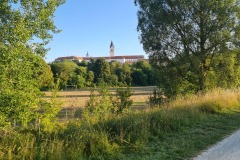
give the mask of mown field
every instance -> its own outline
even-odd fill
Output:
[[[75,90],[59,91],[58,94],[58,98],[62,103],[62,108],[65,109],[76,109],[84,107],[89,99],[89,95],[91,94],[91,90],[89,89],[82,89],[80,90]],[[145,87],[131,87],[132,92],[133,94],[131,97],[134,103],[132,104],[135,106],[147,106],[146,101],[148,101],[149,96],[151,95],[154,89],[158,90],[156,86],[147,86]],[[45,98],[48,99],[51,97],[51,92],[45,92],[46,95]],[[116,90],[116,88],[110,88],[110,92],[114,95]],[[97,92],[97,89],[94,90]]]

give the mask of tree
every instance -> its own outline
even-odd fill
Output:
[[[143,74],[147,77],[147,81],[146,85],[156,85],[156,78],[154,74],[154,71],[150,64],[146,61],[137,61],[139,62],[135,62],[132,66],[132,68],[139,69],[137,70],[142,70]]]
[[[89,123],[95,122],[101,120],[106,120],[114,111],[114,107],[115,107],[112,100],[112,96],[109,89],[107,84],[103,82],[104,83],[99,84],[99,88],[97,91],[97,92],[92,89],[94,88],[92,88],[89,100],[87,101],[86,108],[84,111],[83,116],[84,119]]]
[[[235,88],[239,87],[240,81],[240,68],[238,56],[239,55],[239,51],[235,51],[231,52],[226,52],[215,57],[214,60],[215,62],[211,69],[209,74],[207,77],[207,84],[208,88],[211,88],[213,86],[224,88]]]
[[[149,63],[145,61],[140,61],[133,63],[132,67],[133,66],[135,68],[140,69],[144,72],[148,72],[148,69],[149,71],[151,67]]]
[[[130,85],[131,83],[131,70],[130,66],[126,63],[123,63],[123,64],[117,61],[113,61],[109,64],[111,65],[110,69],[111,67],[111,72],[112,76],[110,77],[116,77],[118,82],[119,83],[113,83],[113,79],[112,81],[112,84],[115,84],[115,86],[118,84],[120,86]]]
[[[52,71],[50,65],[47,64],[44,60],[40,58],[38,62],[34,67],[39,69],[37,73],[35,70],[36,76],[35,74],[34,78],[38,79],[39,83],[41,84],[40,89],[43,90],[47,90],[51,88],[52,87],[53,87],[54,80]]]
[[[86,80],[87,86],[92,87],[94,86],[94,72],[92,71],[88,71],[87,74],[87,80],[86,78],[87,82]]]
[[[235,49],[239,49],[240,24],[239,26],[240,9],[239,0],[223,0],[219,1],[213,0],[155,0],[149,1],[139,0],[135,0],[136,5],[139,5],[140,8],[138,12],[138,30],[141,34],[140,38],[146,52],[149,54],[150,62],[154,67],[160,70],[166,67],[171,70],[175,70],[180,79],[180,82],[184,81],[197,87],[195,91],[201,91],[206,89],[206,81],[211,67],[214,63],[214,57],[218,54]]]
[[[63,0],[33,0],[29,1],[23,0],[2,0],[0,3],[0,74],[0,111],[11,123],[14,118],[15,122],[26,126],[28,122],[35,119],[36,115],[35,113],[40,111],[42,102],[40,88],[44,81],[44,76],[41,72],[42,66],[46,65],[43,59],[47,51],[45,47],[52,38],[52,33],[56,33],[60,32],[56,28],[53,22],[54,12],[59,5],[63,3]],[[41,78],[37,78],[40,74]],[[34,39],[38,41],[35,43]]]
[[[89,66],[88,65],[88,62],[84,60],[80,61],[82,62],[77,62],[79,61],[76,62],[78,66],[85,67]]]
[[[77,83],[76,81],[77,88],[81,88],[85,87],[85,83],[86,83],[85,79],[82,75],[78,75],[76,76],[77,78]]]
[[[190,83],[187,79],[192,79],[197,79],[197,76],[191,72],[186,72],[186,74],[187,80],[184,76],[183,78],[182,76],[179,72],[176,67],[172,67],[171,65],[166,64],[159,67],[158,66],[157,76],[158,86],[160,89],[160,91],[168,97],[179,95],[182,95],[194,93],[198,90],[198,88],[197,84]],[[189,66],[189,64],[187,64],[180,60],[174,62],[182,69],[188,70]]]
[[[149,85],[147,83],[147,77],[143,72],[141,69],[133,69],[132,73],[131,75],[133,84],[139,86],[145,86]]]
[[[64,61],[60,62],[55,62],[51,64],[51,67],[54,75],[55,81],[57,81],[59,77],[60,81],[60,88],[64,89],[69,85],[73,87],[80,88],[84,87],[86,85],[87,73],[87,67],[78,66],[76,62],[70,61]]]
[[[131,101],[132,92],[130,87],[128,86],[124,88],[117,88],[116,92],[116,96],[114,101],[113,99],[113,105],[115,106],[115,110],[116,114],[121,114],[123,113],[125,109],[127,109],[132,105],[133,101],[132,99]]]
[[[85,87],[86,84],[87,86],[86,79],[88,78],[87,75],[87,67],[78,66],[75,70],[75,78],[77,81],[75,82],[75,86],[76,84],[78,89],[79,88]]]
[[[97,59],[94,63],[92,67],[92,71],[94,72],[94,81],[95,83],[99,83],[103,82],[108,83],[110,82],[110,76],[111,72],[109,63],[104,59]]]
[[[131,85],[132,80],[131,73],[132,73],[130,65],[128,63],[124,63],[122,67],[122,74],[121,75],[123,83],[124,83],[129,86]]]
[[[60,88],[65,89],[67,85],[76,85],[74,79],[76,79],[76,73],[74,72],[80,73],[82,69],[78,68],[77,64],[71,61],[63,61],[61,62],[55,62],[51,64],[52,71],[54,75],[55,81],[59,78],[60,80]]]

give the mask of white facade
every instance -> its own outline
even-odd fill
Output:
[[[121,63],[125,63],[127,61],[123,58],[124,59],[117,59],[111,58],[113,59],[106,59],[107,62],[116,61]]]
[[[93,57],[89,56],[88,52],[86,55],[86,57],[71,56],[65,57],[60,57],[55,60],[55,61],[70,60],[76,60],[80,62],[83,60],[87,61],[88,63],[91,59],[98,60],[96,59],[101,59],[101,58],[106,60],[107,62],[116,61],[122,63],[129,63],[129,64],[139,61],[144,60],[144,56],[142,55],[136,55],[120,56],[115,56],[115,47],[112,41],[111,40],[110,47],[110,53],[109,57]]]

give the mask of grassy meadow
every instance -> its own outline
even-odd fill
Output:
[[[18,128],[13,130],[10,128],[6,128],[0,131],[0,159],[52,159],[56,160],[67,159],[154,159],[188,159],[192,158],[198,154],[204,149],[222,139],[227,135],[240,128],[240,92],[229,90],[215,90],[205,94],[193,95],[185,97],[180,97],[160,107],[141,109],[143,110],[126,110],[123,114],[117,115],[109,113],[99,114],[87,114],[83,112],[82,118],[59,122],[52,131],[40,131],[35,128]]]

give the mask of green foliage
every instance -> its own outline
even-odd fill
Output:
[[[114,113],[119,114],[123,114],[125,110],[129,108],[132,104],[134,102],[130,99],[132,95],[132,91],[131,91],[130,87],[121,88],[117,88],[115,97],[110,93],[109,88],[103,83],[97,92],[93,89],[91,91],[90,98],[88,102],[87,101],[86,109],[84,115],[87,120],[92,119],[96,119],[94,120],[98,122],[100,120],[107,119]]]
[[[131,73],[131,67],[126,63],[123,64],[119,62],[115,61],[111,62],[111,70],[112,76],[117,76],[118,80],[118,84],[119,86],[130,85],[132,80]]]
[[[167,97],[163,95],[159,90],[158,92],[155,88],[152,95],[150,95],[149,100],[149,102],[148,102],[150,106],[151,107],[156,106],[160,107],[158,106],[163,106],[167,101]]]
[[[87,76],[87,83],[86,81],[87,85],[88,86],[93,87],[94,81],[94,72],[92,71],[88,71]]]
[[[94,73],[94,82],[97,84],[101,84],[103,82],[108,83],[110,82],[109,78],[111,73],[109,63],[104,59],[97,59],[94,63],[92,69],[92,70]]]
[[[226,52],[215,56],[214,59],[215,62],[211,69],[211,70],[208,76],[207,77],[207,88],[211,89],[214,87],[225,88],[235,88],[239,87],[240,81],[239,82],[240,72],[240,68],[238,56],[239,56],[239,51],[235,51],[231,52]]]
[[[85,83],[85,78],[83,76],[79,75],[77,77],[77,83],[76,83],[78,88],[83,88],[84,87],[86,82]]]
[[[35,76],[39,78],[37,79],[42,81],[38,82],[41,84],[41,91],[44,90],[46,90],[50,88],[54,85],[53,82],[54,84],[53,72],[52,74],[51,67],[49,65],[44,62],[39,66],[36,67],[39,67],[39,73]],[[43,61],[42,58],[41,60]],[[39,62],[38,65],[40,64]]]
[[[6,127],[10,126],[10,124],[7,119],[6,115],[3,113],[1,113],[0,116],[0,129],[2,130]]]
[[[220,54],[229,53],[236,49],[239,50],[240,27],[239,20],[239,14],[240,8],[239,1],[225,0],[226,1],[204,0],[177,0],[173,1],[167,0],[166,1],[158,0],[151,1],[135,0],[135,4],[139,6],[138,17],[138,29],[141,34],[140,40],[144,47],[145,51],[149,54],[150,62],[160,73],[160,86],[168,95],[175,95],[179,93],[204,91],[208,89],[208,75],[211,74],[211,68],[218,63],[214,58]],[[228,57],[223,60],[228,60],[230,65],[231,61]],[[166,80],[166,84],[161,84]],[[224,86],[230,84],[220,84]],[[217,73],[219,77],[221,73]]]
[[[133,85],[145,86],[148,85],[156,85],[156,80],[157,80],[156,76],[155,71],[150,65],[147,61],[141,61],[137,62],[130,66],[128,63],[122,63],[115,61],[108,62],[104,59],[99,59],[95,60],[93,59],[88,62],[84,62],[68,61],[54,62],[50,64],[55,80],[60,78],[60,89],[64,89],[68,86],[76,86],[76,88],[91,87],[98,86],[104,83],[108,84],[110,86],[124,86],[128,85],[129,87],[133,82]]]
[[[135,63],[132,66],[132,71],[131,75],[132,79],[132,83],[135,85],[144,86],[151,85],[155,85],[156,83],[156,78],[157,80],[155,73],[153,72],[155,72],[148,62],[144,61],[139,61]]]
[[[59,82],[60,84],[59,79],[56,84],[53,86],[52,90],[52,94],[50,102],[47,102],[42,100],[40,101],[41,109],[37,115],[36,121],[37,119],[36,126],[38,127],[39,131],[50,132],[50,133],[54,131],[54,130],[57,126],[57,114],[60,112],[62,103],[61,102],[57,97],[58,96]]]
[[[132,83],[135,85],[143,86],[147,86],[147,77],[143,72],[141,69],[134,69],[131,75],[132,77]]]
[[[108,118],[101,118],[93,123],[88,123],[84,117],[70,122],[59,123],[58,127],[55,127],[53,132],[42,132],[38,135],[38,130],[33,128],[9,128],[0,131],[0,159],[57,159],[61,160],[68,159],[158,159],[190,159],[209,146],[212,145],[240,127],[239,110],[239,92],[227,90],[215,90],[217,91],[199,95],[194,95],[187,98],[183,97],[171,102],[165,107],[148,110],[130,112],[126,114],[116,116],[112,113],[107,113],[115,116],[108,116]],[[104,89],[100,93],[106,95]],[[95,118],[92,114],[89,119]]]
[[[77,86],[72,88],[82,88],[87,86],[91,86],[93,82],[94,75],[92,74],[90,70],[88,74],[87,71],[87,67],[82,66],[77,63],[73,61],[63,61],[59,62],[55,62],[51,64],[51,67],[54,75],[55,81],[60,78],[60,87],[61,89],[65,89],[69,86]]]
[[[193,81],[197,81],[198,79],[196,75],[190,71],[190,65],[186,64],[185,63],[184,61],[180,60],[175,60],[179,67],[183,68],[186,72],[186,75],[183,77],[182,78],[182,74],[178,72],[178,68],[175,67],[170,64],[166,64],[158,66],[158,75],[157,73],[158,81],[158,85],[162,92],[169,97],[173,97],[177,95],[179,95],[194,94],[198,89],[198,85],[197,85],[194,83],[190,82],[190,80]]]
[[[127,88],[117,88],[116,92],[116,96],[114,101],[113,99],[113,103],[115,107],[115,111],[117,114],[121,114],[123,113],[125,109],[127,109],[132,105],[133,101],[133,100],[130,99],[132,95],[132,92],[129,86],[125,87]]]
[[[49,85],[45,82],[51,81],[51,75],[50,70],[43,59],[48,50],[45,47],[52,38],[52,33],[56,33],[59,32],[54,25],[53,20],[54,16],[54,12],[59,5],[63,3],[63,0],[40,1],[38,0],[27,1],[11,0],[0,1],[0,17],[1,21],[0,26],[0,97],[0,110],[4,115],[6,121],[11,122],[16,125],[21,125],[26,126],[36,118],[36,113],[41,110],[42,104],[40,88]],[[37,39],[38,43],[33,42]]]
[[[77,79],[75,71],[76,69],[78,73],[79,72],[81,71],[77,70],[78,67],[77,64],[71,61],[64,61],[62,62],[55,62],[51,64],[51,67],[55,78],[55,82],[58,79],[60,79],[60,88],[62,88],[62,89],[67,87],[67,85],[76,85]]]
[[[207,102],[205,103],[204,103],[199,106],[199,110],[202,112],[211,114],[215,114],[220,112],[222,108],[221,105],[220,105],[216,103],[210,102],[211,103]]]
[[[99,89],[98,88],[97,95],[93,89],[92,90],[91,92],[89,101],[87,103],[86,108],[84,112],[84,118],[91,123],[95,123],[99,121],[99,120],[103,120],[108,119],[108,117],[114,110],[114,106],[112,102],[112,97],[109,90],[107,86],[103,83]]]

